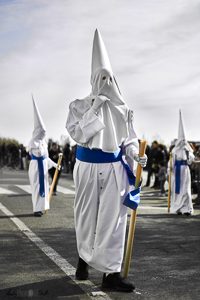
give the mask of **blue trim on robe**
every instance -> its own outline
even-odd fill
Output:
[[[180,193],[181,179],[181,166],[185,165],[189,165],[187,164],[187,160],[175,160],[175,193],[178,194]]]
[[[133,173],[127,164],[123,161],[122,156],[122,151],[119,147],[119,150],[118,150],[113,153],[104,152],[100,149],[91,149],[83,147],[78,145],[77,147],[76,154],[76,158],[81,161],[91,163],[111,163],[121,161],[126,171],[130,185],[135,185],[135,177]],[[140,188],[135,189],[127,194],[123,203],[126,206],[132,209],[136,209],[140,201],[140,189],[142,188],[138,187]]]
[[[44,180],[44,171],[43,160],[47,157],[43,156],[37,157],[36,156],[32,154],[31,157],[32,160],[37,160],[38,164],[39,178],[39,193],[41,197],[45,197],[45,193]]]
[[[127,194],[124,200],[123,204],[128,207],[134,210],[136,210],[140,202],[140,195],[141,187],[140,187],[138,188],[137,188]]]

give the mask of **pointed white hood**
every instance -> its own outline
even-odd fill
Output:
[[[180,109],[179,114],[179,121],[178,136],[178,140],[186,140],[185,133],[184,129],[182,116],[181,111]]]
[[[32,95],[33,108],[34,116],[34,128],[32,136],[32,138],[29,144],[29,148],[33,148],[38,146],[39,141],[43,140],[45,137],[46,133],[46,129],[43,121],[39,111],[36,103]]]
[[[95,31],[93,43],[92,57],[91,76],[91,83],[92,83],[96,74],[99,69],[107,69],[112,75],[112,70],[110,62],[105,46],[100,33],[97,28]]]
[[[108,97],[115,104],[120,105],[124,105],[125,103],[122,97],[116,80],[114,76],[106,48],[100,33],[97,28],[95,31],[93,42],[92,58],[91,75],[92,94],[95,96],[100,95],[104,95]],[[102,79],[102,78],[106,78],[107,79],[103,80]]]
[[[178,138],[175,143],[174,152],[178,152],[180,150],[186,150],[190,152],[194,152],[193,151],[191,147],[188,142],[187,142],[185,133],[183,120],[181,110],[179,110],[179,117],[178,134]]]
[[[105,126],[105,128],[98,133],[90,140],[89,145],[90,148],[97,148],[101,149],[106,152],[112,152],[116,151],[123,141],[128,137],[129,131],[129,126],[128,122],[129,110],[121,94],[116,80],[113,73],[106,49],[105,45],[99,31],[96,29],[93,42],[92,58],[91,79],[92,91],[89,97],[92,99],[94,99],[100,95],[106,96],[109,100],[104,103],[101,107],[98,114]]]

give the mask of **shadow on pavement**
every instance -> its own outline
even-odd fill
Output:
[[[33,216],[33,212],[32,214],[20,214],[12,216],[7,216],[3,215],[5,216],[0,216],[0,219],[8,219],[12,217],[21,218],[28,217],[32,217],[36,218]]]
[[[14,299],[49,299],[60,299],[58,298],[64,299],[66,298],[75,300],[76,299],[80,299],[80,297],[79,296],[84,294],[84,292],[68,277],[66,276],[61,278],[43,281],[14,287],[1,290],[0,291],[0,298],[1,300]]]
[[[13,197],[11,198],[20,197],[24,197],[28,195],[32,195],[29,193],[25,193],[23,194],[13,194],[7,196],[9,197]]]

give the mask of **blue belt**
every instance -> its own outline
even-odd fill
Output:
[[[78,145],[77,147],[76,154],[76,158],[81,161],[89,163],[98,163],[96,164],[103,163],[112,163],[120,161],[123,165],[126,171],[130,185],[134,185],[135,183],[135,177],[133,173],[127,164],[123,161],[122,156],[122,151],[120,147],[119,150],[118,150],[112,153],[105,152],[99,149],[91,149],[83,147]],[[126,196],[123,204],[133,209],[136,209],[140,201],[140,187],[136,189],[135,189],[127,194]]]
[[[175,160],[175,193],[178,194],[180,193],[181,177],[181,166],[186,165],[187,165],[187,161],[185,160]]]
[[[122,157],[122,153],[121,149],[118,150],[113,153],[103,152],[102,150],[98,149],[91,149],[80,146],[77,146],[76,155],[76,157],[78,160],[90,163],[110,163],[114,162],[121,161]]]
[[[44,171],[43,160],[47,157],[43,156],[37,157],[32,154],[31,157],[32,160],[37,160],[38,164],[39,176],[39,193],[41,197],[45,197],[44,179]]]

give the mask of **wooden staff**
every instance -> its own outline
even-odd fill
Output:
[[[168,213],[170,212],[171,200],[171,182],[172,166],[172,154],[170,151],[169,166],[170,164],[169,168],[169,172],[168,187]]]
[[[131,216],[130,220],[128,236],[126,249],[124,265],[124,278],[127,278],[128,276],[129,271],[130,267],[131,257],[133,245],[136,222],[137,210],[135,209],[136,210],[131,210]],[[135,188],[138,188],[141,180],[142,170],[142,168],[140,164],[138,163],[137,169],[136,172],[136,177]],[[140,157],[144,156],[146,148],[146,141],[141,139],[139,151],[139,155]]]
[[[61,165],[63,154],[61,153],[59,153],[59,156],[56,170],[54,174],[53,180],[50,188],[49,195],[49,202],[50,202],[52,195],[53,191],[57,178],[59,172],[59,168]]]

